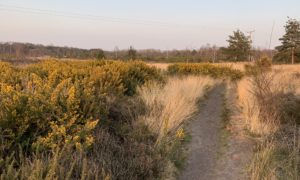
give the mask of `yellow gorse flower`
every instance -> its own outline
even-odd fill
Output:
[[[185,133],[183,128],[179,128],[176,133],[176,137],[179,139],[183,139],[185,137]]]
[[[93,131],[97,125],[100,117],[107,117],[109,113],[108,109],[108,105],[114,102],[118,97],[126,95],[134,95],[136,87],[147,81],[162,78],[158,70],[148,66],[142,62],[97,61],[72,61],[68,62],[64,61],[47,60],[40,63],[30,65],[20,68],[15,67],[7,63],[0,62],[0,124],[4,126],[0,128],[0,133],[4,133],[5,137],[3,146],[4,150],[9,149],[12,144],[22,144],[26,141],[34,148],[50,149],[63,146],[67,144],[77,148],[87,148],[94,144]]]

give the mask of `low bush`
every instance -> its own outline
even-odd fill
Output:
[[[121,118],[115,118],[111,111],[118,102],[124,101],[136,93],[136,87],[141,85],[149,81],[163,81],[162,77],[157,69],[140,62],[96,61],[59,61],[49,60],[22,68],[18,68],[14,67],[9,64],[0,62],[0,173],[4,170],[1,164],[6,158],[12,156],[16,164],[12,165],[11,168],[21,168],[20,162],[20,158],[16,157],[20,153],[31,159],[34,152],[43,153],[51,152],[58,148],[67,146],[76,151],[82,151],[89,152],[93,148],[96,138],[94,134],[96,128],[101,124],[103,128],[108,127],[113,138],[117,139],[117,143],[124,141],[124,135],[116,130],[117,124],[125,125]],[[48,158],[53,158],[52,154],[47,154]],[[128,141],[130,145],[136,142]],[[115,126],[104,126],[113,124]],[[116,146],[115,151],[119,151]]]
[[[56,179],[60,180],[69,179],[103,179],[107,180],[114,179],[157,179],[160,174],[164,169],[164,158],[157,152],[153,145],[154,141],[139,141],[134,138],[133,134],[138,133],[140,137],[145,137],[146,133],[135,132],[139,129],[132,129],[131,132],[121,137],[112,134],[109,130],[98,127],[93,134],[95,138],[93,146],[87,151],[79,151],[68,146],[51,150],[49,153],[41,152],[34,153],[29,156],[25,156],[20,152],[19,154],[12,156],[7,156],[0,160],[0,167],[1,171],[0,179]]]
[[[181,75],[205,75],[210,76],[214,78],[229,78],[233,80],[237,80],[242,78],[243,74],[242,72],[236,69],[234,69],[230,67],[222,66],[206,63],[179,63],[171,65],[168,68],[168,73],[172,75],[176,75],[174,74]]]

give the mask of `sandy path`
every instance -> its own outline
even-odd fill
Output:
[[[181,180],[226,180],[228,179],[233,180],[246,179],[245,170],[251,155],[253,144],[251,144],[247,138],[241,135],[241,129],[235,128],[235,123],[239,121],[234,117],[230,121],[234,120],[236,122],[229,126],[232,130],[230,134],[225,140],[226,147],[224,144],[224,140],[222,137],[224,132],[222,115],[224,108],[224,97],[223,95],[226,91],[225,85],[219,85],[212,90],[209,94],[205,104],[200,107],[200,112],[187,126],[188,131],[192,137],[191,141],[188,145],[187,159],[185,167],[179,178]],[[233,87],[232,89],[226,89],[229,91],[233,91]],[[231,92],[231,96],[235,95]],[[228,97],[233,99],[236,97]]]
[[[212,179],[214,175],[214,170],[216,166],[217,149],[218,149],[219,134],[221,126],[221,121],[223,98],[222,94],[225,90],[224,86],[219,85],[215,88],[209,93],[208,98],[205,103],[200,110],[201,113],[192,121],[187,125],[187,129],[192,137],[191,141],[188,145],[188,156],[186,166],[179,179],[186,180],[197,180],[203,179],[205,180]]]

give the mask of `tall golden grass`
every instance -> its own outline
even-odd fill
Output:
[[[214,64],[222,66],[225,67],[223,66],[227,67],[231,67],[233,69],[239,70],[243,72],[245,71],[245,65],[248,64],[252,64],[249,62],[238,62],[234,63],[230,62],[223,62],[221,63],[216,63]]]
[[[299,116],[297,116],[299,112],[299,100],[298,102],[300,85],[299,80],[299,75],[297,72],[289,70],[279,70],[275,68],[270,72],[266,72],[250,77],[244,78],[238,85],[238,90],[239,102],[242,107],[242,111],[246,124],[248,130],[258,136],[259,138],[257,150],[254,154],[249,169],[250,180],[273,179],[298,179],[300,174],[299,165],[299,152],[300,148],[299,125],[295,122],[299,122]]]
[[[246,122],[250,131],[256,134],[267,134],[277,131],[279,121],[275,106],[275,110],[268,115],[271,117],[262,119],[262,115],[264,107],[269,106],[274,106],[279,105],[280,101],[278,95],[291,93],[292,94],[298,93],[296,92],[300,90],[300,82],[298,78],[293,74],[289,72],[284,72],[280,73],[273,71],[274,72],[265,73],[259,77],[253,78],[248,77],[241,80],[238,84],[238,90],[239,102],[242,107],[242,111],[246,120]],[[263,105],[258,102],[263,100],[267,100],[265,101],[273,104],[267,104]],[[257,93],[260,93],[260,97],[257,96]]]
[[[284,72],[295,72],[293,73],[298,72],[299,74],[300,70],[300,64],[296,64],[292,65],[291,64],[289,65],[273,65],[273,69],[276,70],[278,70]]]
[[[229,63],[231,62],[225,62],[221,63],[211,63],[218,66],[226,67],[230,67],[237,70],[243,71],[245,70],[244,66],[247,64],[252,64],[248,62],[247,62]],[[150,66],[152,66],[163,70],[167,70],[168,66],[172,65],[173,64],[175,63],[146,63]]]
[[[158,68],[158,69],[167,70],[168,66],[174,64],[172,63],[147,63],[147,65]]]
[[[251,92],[252,88],[251,80],[249,78],[245,78],[239,82],[238,85],[238,90],[239,104],[242,108],[242,112],[244,117],[245,117],[246,123],[251,132],[255,132],[261,134],[261,133],[266,131],[265,128],[266,126],[261,124],[259,118],[259,106],[258,108],[257,103],[255,100],[254,96]]]
[[[272,164],[274,161],[273,155],[276,148],[275,146],[272,142],[270,143],[263,144],[264,148],[263,146],[262,150],[255,154],[253,158],[253,162],[250,165],[251,172],[251,176],[250,179],[253,180],[260,180],[264,179],[269,180],[277,179],[275,173],[275,168],[271,167],[270,164]]]
[[[160,85],[155,83],[147,86],[144,86],[138,89],[138,93],[146,105],[147,110],[145,115],[139,118],[149,127],[149,129],[153,132],[158,135],[158,142],[167,134],[177,129],[181,125],[183,121],[189,118],[197,109],[197,102],[205,93],[206,88],[214,85],[216,81],[208,77],[203,77],[189,76],[183,78],[173,77],[169,78],[165,86]]]

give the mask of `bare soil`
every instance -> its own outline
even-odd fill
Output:
[[[248,137],[244,135],[244,131],[241,124],[242,119],[239,118],[237,109],[235,107],[235,86],[226,86],[223,84],[214,88],[208,95],[207,99],[204,104],[200,106],[200,113],[192,120],[187,125],[187,129],[192,138],[190,142],[187,146],[187,158],[185,167],[179,177],[180,180],[234,180],[247,179],[246,169],[250,159],[254,145]],[[226,103],[229,108],[231,113],[229,122],[224,127],[224,106]],[[227,96],[224,97],[225,92],[227,92]]]

